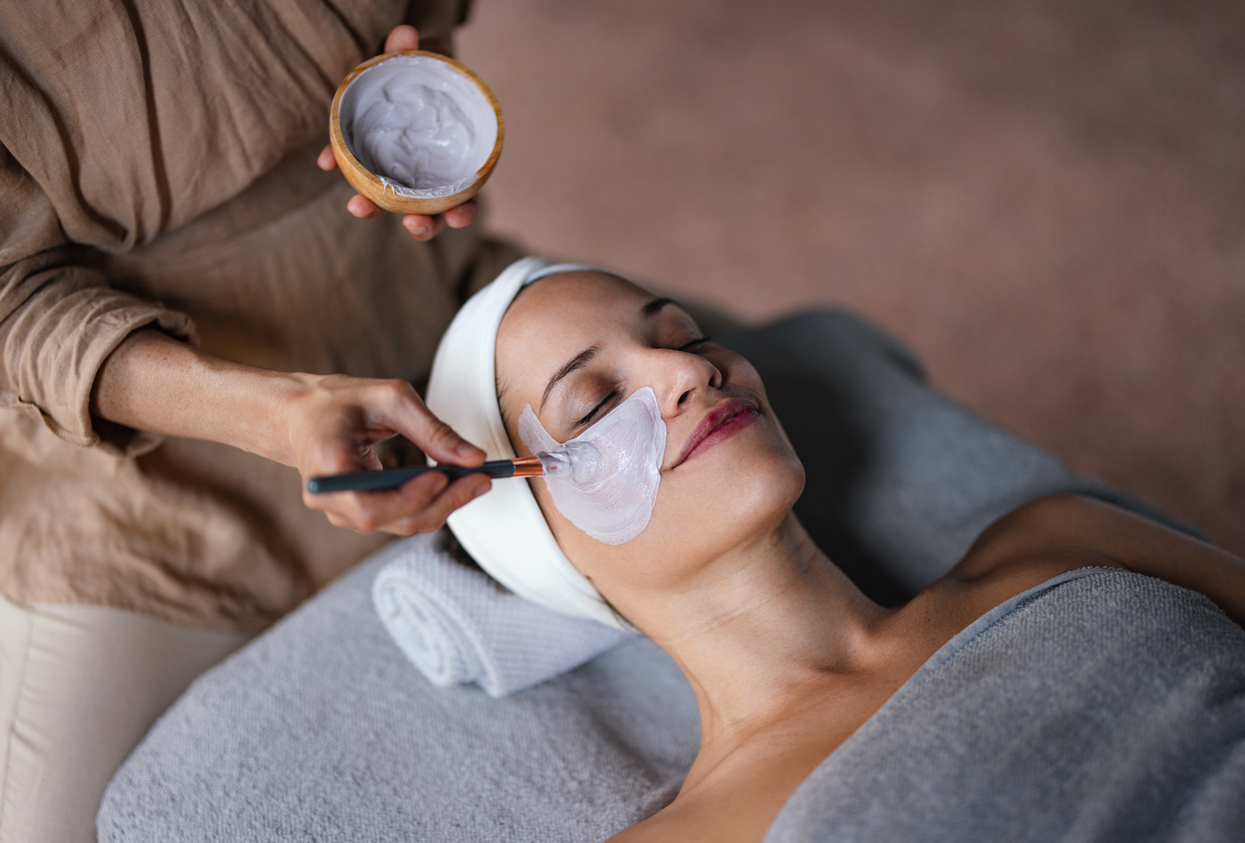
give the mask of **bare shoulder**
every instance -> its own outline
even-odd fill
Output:
[[[1076,522],[1083,517],[1086,499],[1068,495],[1040,499],[1020,507],[996,521],[982,533],[962,560],[951,571],[945,580],[970,588],[973,603],[983,603],[986,611],[1014,596],[1064,573],[1092,566],[1122,567],[1114,557],[1105,553],[1101,543],[1089,540],[1084,530],[1075,529]]]
[[[997,602],[1067,571],[1093,566],[1115,567],[1150,576],[1202,593],[1222,608],[1236,623],[1245,625],[1245,559],[1103,501],[1074,495],[1061,495],[1041,499],[1021,507],[998,520],[983,533],[964,558],[950,573],[947,579],[974,586],[986,602],[1002,596]]]
[[[1123,567],[1093,536],[1102,529],[1085,529],[1084,499],[1068,496],[1044,498],[1013,510],[986,529],[963,558],[944,578],[932,583],[886,620],[886,636],[892,643],[887,658],[911,673],[941,646],[987,612],[1011,598],[1064,573],[1088,567]]]

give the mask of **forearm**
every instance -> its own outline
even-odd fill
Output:
[[[92,415],[137,430],[224,443],[287,465],[296,464],[285,423],[289,409],[310,387],[307,376],[274,371],[225,360],[175,340],[153,329],[134,331],[105,361],[97,375],[91,397]]]
[[[230,361],[191,348],[158,332],[146,329],[131,333],[104,362],[93,386],[92,407],[96,417],[139,430],[224,443],[296,468],[305,477],[381,468],[373,446],[397,435],[404,436],[440,462],[475,466],[486,456],[429,413],[411,385],[403,380],[277,372]],[[304,503],[325,512],[331,523],[366,533],[377,529],[403,536],[439,528],[451,511],[490,488],[487,476],[470,474],[447,485],[446,475],[430,471],[394,492],[312,495],[304,490]]]

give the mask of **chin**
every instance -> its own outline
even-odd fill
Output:
[[[805,478],[803,466],[790,448],[783,443],[774,443],[770,446],[733,455],[719,470],[688,475],[677,483],[670,483],[659,498],[649,527],[629,544],[642,545],[658,556],[679,555],[689,562],[711,558],[752,542],[780,527],[803,490]]]
[[[729,478],[724,485],[723,520],[738,526],[730,532],[756,533],[770,530],[782,523],[803,491],[805,483],[804,467],[790,449],[776,450],[750,461],[740,466],[734,477]]]

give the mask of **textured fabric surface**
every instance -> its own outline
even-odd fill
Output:
[[[472,687],[437,690],[406,662],[384,633],[370,604],[372,566],[349,575],[217,669],[202,677],[154,728],[113,780],[98,816],[101,841],[220,840],[593,840],[648,816],[673,797],[698,748],[697,721],[691,690],[669,659],[644,638],[621,646],[570,673],[499,701]],[[723,339],[759,365],[775,407],[808,470],[808,486],[796,509],[814,537],[857,582],[877,598],[896,601],[949,571],[984,527],[1016,504],[1059,491],[1091,491],[1144,513],[1148,508],[1068,472],[1058,461],[948,401],[924,385],[918,363],[889,337],[845,313],[819,311]],[[989,694],[964,704],[985,708]]]
[[[219,667],[205,674],[154,728],[111,783],[97,821],[100,841],[329,841],[598,841],[658,810],[674,797],[698,746],[698,722],[694,699],[677,667],[649,641],[637,638],[555,681],[497,700],[475,687],[435,688],[405,660],[383,629],[371,606],[370,585],[380,559],[353,571]]]
[[[428,680],[439,687],[476,683],[492,697],[508,696],[572,669],[634,636],[588,619],[576,618],[537,605],[506,590],[481,570],[465,567],[439,548],[440,533],[396,541],[375,555],[380,567],[372,582],[373,605],[380,620],[398,648]]]
[[[811,843],[815,841],[1131,841],[1150,840],[1239,841],[1245,828],[1245,632],[1202,596],[1147,577],[1113,569],[1092,569],[1070,573],[1017,597],[984,616],[941,648],[886,704],[818,767],[792,796],[768,832],[766,843]]]

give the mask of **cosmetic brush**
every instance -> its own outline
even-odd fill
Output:
[[[470,474],[481,473],[495,479],[532,476],[565,477],[569,474],[572,482],[578,485],[594,483],[601,472],[601,453],[590,443],[572,442],[551,452],[540,452],[536,456],[489,461],[475,467],[466,467],[444,464],[359,472],[309,478],[306,485],[308,493],[321,494],[349,491],[384,491],[398,488],[414,478],[430,471],[442,472],[451,481]]]
[[[538,456],[503,460],[489,461],[473,468],[444,464],[432,466],[405,467],[376,471],[366,471],[308,478],[307,489],[312,495],[348,491],[382,491],[396,489],[418,476],[430,472],[442,472],[451,481],[470,474],[479,473],[495,478],[541,476],[546,472]]]

